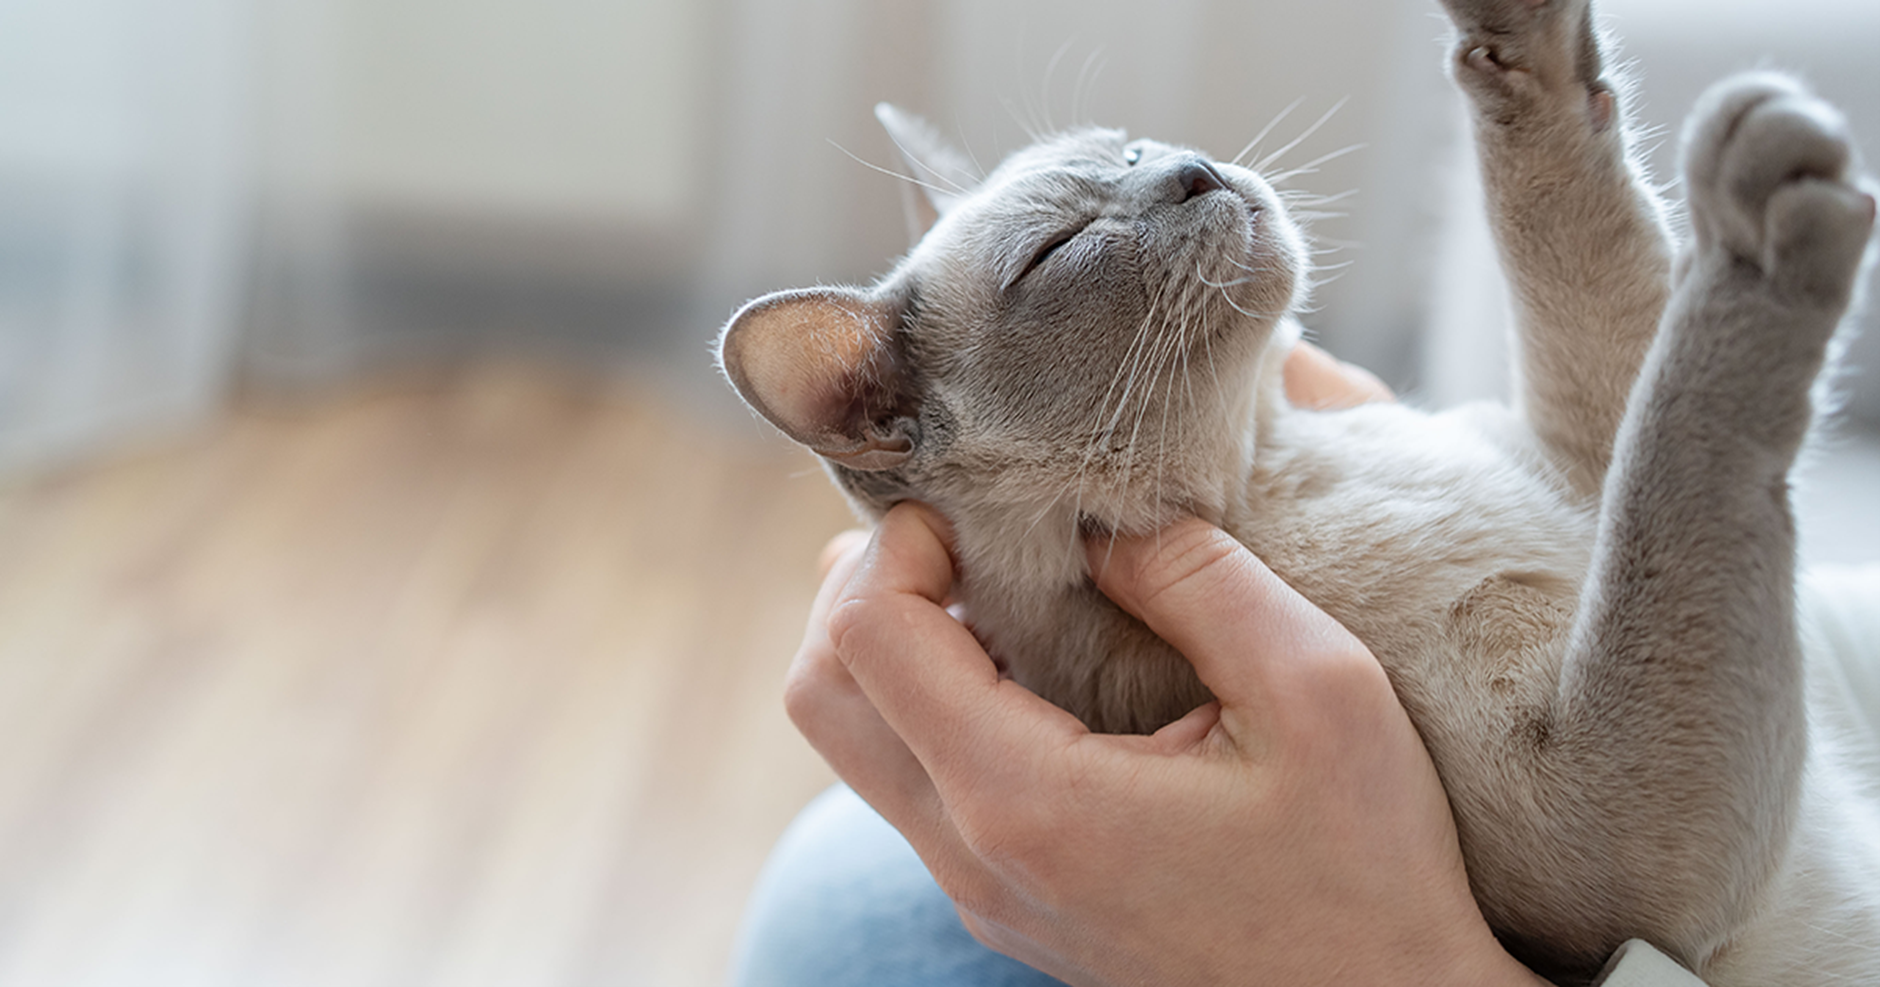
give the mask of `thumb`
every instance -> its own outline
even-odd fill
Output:
[[[1103,593],[1182,653],[1221,702],[1224,723],[1240,715],[1269,716],[1300,680],[1299,674],[1329,658],[1342,659],[1365,649],[1345,628],[1282,581],[1251,552],[1224,531],[1199,519],[1186,518],[1152,534],[1091,541],[1087,548],[1091,571]]]

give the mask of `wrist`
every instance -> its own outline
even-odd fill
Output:
[[[1553,987],[1552,983],[1535,973],[1509,953],[1494,935],[1470,898],[1467,919],[1451,927],[1457,934],[1447,942],[1437,945],[1423,956],[1430,962],[1414,982],[1435,987]]]
[[[1467,957],[1465,963],[1447,983],[1459,985],[1472,984],[1481,987],[1552,987],[1551,982],[1536,974],[1506,951],[1490,933],[1487,945],[1479,946],[1475,952]]]

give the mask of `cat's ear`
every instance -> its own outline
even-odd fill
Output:
[[[851,289],[821,288],[772,293],[747,304],[728,322],[719,342],[721,368],[749,406],[793,439],[834,462],[860,471],[896,468],[911,456],[918,430],[906,384],[893,357],[892,333],[901,316],[901,306]]]
[[[919,184],[905,183],[902,192],[911,238],[916,242],[937,219],[981,182],[968,158],[945,140],[933,126],[917,116],[885,102],[875,105],[875,115],[897,147],[911,175]]]

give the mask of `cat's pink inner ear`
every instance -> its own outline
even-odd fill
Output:
[[[733,318],[721,339],[721,359],[727,375],[747,403],[787,435],[822,455],[864,469],[888,468],[904,460],[911,447],[904,436],[887,435],[875,427],[867,411],[881,401],[883,389],[891,387],[888,347],[895,312],[892,306],[840,288],[775,293],[750,303]]]

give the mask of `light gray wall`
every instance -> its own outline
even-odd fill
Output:
[[[345,190],[359,200],[446,213],[515,214],[594,225],[612,222],[683,231],[704,184],[699,166],[710,115],[704,90],[707,4],[671,0],[335,0],[341,113],[338,165]]]
[[[244,362],[250,382],[279,391],[405,362],[434,362],[494,348],[559,352],[580,360],[675,334],[676,310],[702,260],[704,201],[711,195],[715,3],[671,0],[269,0],[257,44],[263,56],[262,185],[255,280]]]
[[[247,11],[237,0],[176,0],[158,7],[132,0],[20,0],[0,6],[0,470],[64,461],[127,435],[151,436],[181,431],[217,407],[227,386],[241,298],[248,190]]]
[[[1735,70],[1768,67],[1797,72],[1825,97],[1844,110],[1855,133],[1865,146],[1870,167],[1880,161],[1880,4],[1869,0],[1785,0],[1776,4],[1759,0],[1608,0],[1612,26],[1624,40],[1625,53],[1638,62],[1642,120],[1666,131],[1652,158],[1656,173],[1666,180],[1674,179],[1677,126],[1698,95],[1713,81]],[[1880,425],[1880,308],[1869,305],[1847,355],[1849,411],[1869,423]]]

